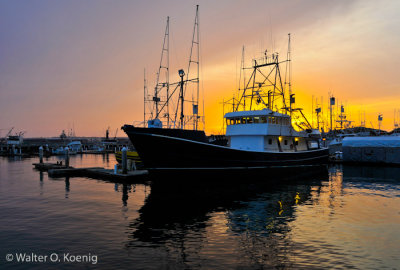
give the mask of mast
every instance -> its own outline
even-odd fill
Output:
[[[157,82],[154,89],[154,95],[147,99],[145,97],[145,101],[153,105],[150,119],[147,115],[148,120],[163,119],[166,123],[168,128],[185,128],[189,123],[196,131],[199,127],[199,122],[201,118],[199,115],[199,99],[200,93],[199,74],[200,70],[199,59],[200,50],[199,46],[200,42],[198,11],[198,4],[197,6],[191,47],[187,75],[183,69],[179,70],[180,79],[178,82],[170,83],[169,78],[169,17],[167,17],[167,23],[163,43],[159,68],[157,74]],[[188,86],[188,82],[196,83],[196,89],[192,91],[192,95],[191,99],[185,99],[186,90]],[[193,107],[192,114],[185,115],[185,107],[189,102]],[[196,69],[197,73],[195,78],[190,77],[192,63],[197,65]],[[150,122],[157,123],[157,127],[162,127],[162,121]],[[170,104],[173,111],[170,115]],[[203,99],[203,114],[204,112],[204,97]],[[204,115],[203,118],[203,129],[204,127]],[[145,113],[145,121],[146,119],[146,111]],[[174,88],[170,89],[171,85]]]
[[[166,96],[168,100],[169,94],[169,15],[167,18],[167,26],[166,30],[167,42],[167,50],[166,48],[167,55],[167,59],[166,76]],[[169,109],[169,102],[167,102],[167,127],[171,126],[170,125],[169,120],[170,120]]]
[[[332,109],[335,104],[335,97],[332,95],[330,98],[330,129],[333,133],[333,114]]]
[[[383,118],[383,116],[380,112],[378,115],[378,125],[379,133],[377,134],[381,135],[381,126]]]
[[[313,130],[314,128],[314,95],[312,95],[312,111],[311,109],[312,117],[312,121],[311,119],[312,125]]]
[[[184,129],[184,76],[185,74],[183,69],[182,69],[180,70],[179,71],[179,75],[181,79],[180,84],[180,95],[179,97],[181,106],[180,117],[180,128],[183,129]]]
[[[245,71],[244,59],[245,49],[244,45],[243,44],[242,50],[241,65],[240,69],[239,82],[239,88],[238,90],[240,95],[240,90],[241,90],[240,86],[242,74],[243,71],[243,90],[244,90],[246,86]],[[243,110],[245,110],[245,100],[243,103]]]
[[[273,110],[275,101],[280,97],[282,98],[283,108],[286,112],[290,110],[286,107],[284,83],[281,76],[279,64],[286,62],[288,60],[279,61],[278,53],[274,53],[270,56],[266,50],[264,57],[260,59],[252,59],[253,66],[250,68],[243,68],[243,74],[246,69],[251,69],[253,70],[250,77],[244,85],[243,89],[238,89],[243,92],[240,98],[235,108],[236,112],[242,105],[243,110],[252,110],[256,107],[267,107]],[[249,107],[248,109],[246,99],[250,99]],[[244,54],[244,49],[242,52],[242,59]],[[276,112],[280,109],[276,108]]]
[[[287,59],[281,61],[277,52],[269,53],[265,50],[263,58],[253,59],[252,66],[248,68],[244,67],[244,47],[242,50],[242,56],[241,69],[244,78],[246,69],[252,69],[250,77],[244,81],[243,90],[239,85],[239,91],[241,95],[235,105],[234,111],[238,111],[242,107],[244,111],[249,110],[260,110],[266,108],[270,109],[271,111],[289,115],[291,120],[294,113],[298,114],[298,118],[302,118],[304,121],[296,125],[303,130],[312,128],[312,124],[306,118],[301,108],[294,108],[295,98],[292,88],[291,48],[291,35],[289,32],[288,37],[288,42]],[[286,68],[284,78],[281,73],[281,64],[286,63]],[[240,79],[243,78],[241,72]]]
[[[189,59],[188,70],[186,76],[186,82],[190,81],[196,84],[195,94],[192,91],[192,101],[193,125],[193,129],[196,130],[198,129],[199,115],[199,101],[200,87],[199,78],[200,58],[199,60],[200,54],[200,50],[199,27],[199,18],[198,13],[199,5],[196,5],[196,11],[193,32]],[[195,78],[189,79],[191,67],[192,63],[196,65],[196,74]],[[183,109],[183,98],[182,100],[182,111]],[[187,83],[185,87],[185,91],[186,93]],[[203,107],[204,109],[204,104]]]
[[[291,35],[292,34],[288,33],[288,46],[287,57],[287,61],[285,79],[285,85],[286,83],[286,75],[288,75],[288,80],[287,85],[288,83],[289,97],[289,103],[290,109],[289,107],[290,117],[292,116],[292,104],[295,103],[294,96],[294,94],[292,94],[291,81]]]
[[[165,88],[166,90],[166,95],[168,99],[169,93],[169,17],[168,15],[163,42],[163,47],[162,47],[160,63],[159,68],[157,74],[156,84],[152,101],[154,102],[155,106],[155,119],[159,118],[161,113],[162,109],[159,109],[159,104],[162,102],[160,94],[162,89]],[[164,106],[162,108],[166,107],[166,111],[164,115],[161,115],[161,117],[167,117],[167,126],[169,126],[169,105],[168,103]],[[161,73],[163,73],[164,77],[164,81],[160,81]]]
[[[144,120],[143,124],[144,122],[144,128],[146,125],[146,99],[147,93],[146,78],[146,69],[144,69]]]

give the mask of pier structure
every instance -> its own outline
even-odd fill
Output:
[[[81,144],[81,149],[77,153],[97,154],[112,153],[117,151],[121,151],[123,147],[130,149],[134,148],[133,147],[129,139],[122,137],[110,142],[106,142],[99,137],[77,137],[73,138],[25,138],[21,144],[15,145],[11,145],[4,142],[0,142],[0,155],[5,156],[20,156],[39,155],[39,148],[41,145],[45,156],[53,155],[54,150],[62,147],[65,148],[70,143],[74,141],[79,141]]]

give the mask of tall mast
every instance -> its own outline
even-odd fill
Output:
[[[167,50],[166,48],[167,55],[167,59],[166,76],[166,96],[168,101],[169,95],[169,17],[168,15],[167,20],[166,34],[167,40]],[[169,109],[169,103],[167,100],[167,127],[171,126],[170,125],[169,120],[170,120]]]
[[[163,88],[166,88],[166,95],[168,99],[169,93],[169,17],[167,17],[167,22],[164,37],[159,68],[157,74],[156,84],[154,94],[153,100],[155,104],[155,118],[159,118],[161,112],[158,107],[161,100],[159,94]],[[167,126],[169,126],[169,106],[167,103],[167,111],[165,115],[167,118]],[[165,72],[165,81],[160,82],[160,76],[162,72]]]
[[[184,76],[185,74],[183,69],[182,69],[178,71],[181,79],[180,84],[180,93],[179,98],[181,107],[180,116],[180,128],[183,129],[184,129],[184,85],[185,81],[184,80]]]
[[[311,122],[312,124],[312,129],[314,129],[314,94],[312,97],[312,108],[311,112],[312,118]]]
[[[186,82],[190,81],[196,84],[196,94],[195,92],[196,97],[194,97],[192,92],[192,106],[194,120],[193,118],[193,127],[196,131],[198,129],[199,113],[199,94],[200,86],[199,79],[200,55],[199,24],[199,20],[198,11],[199,5],[196,5],[196,12],[194,24],[192,40],[189,60],[188,71],[186,75]],[[192,63],[197,65],[196,73],[197,71],[197,76],[192,79],[189,79],[191,65]],[[186,91],[187,83],[185,87],[185,93]]]
[[[243,44],[242,51],[241,68],[242,73],[243,71],[243,91],[245,91],[246,86],[245,69],[244,59],[245,55],[245,48]],[[243,102],[243,110],[245,110],[245,99]]]
[[[292,105],[295,101],[294,99],[294,95],[292,94],[291,81],[291,40],[291,35],[289,32],[288,37],[288,42],[287,61],[287,67],[286,65],[287,70],[286,71],[287,75],[285,73],[285,84],[287,83],[288,86],[289,94],[289,108],[290,116],[292,116],[292,112],[293,110]],[[288,82],[287,82],[286,81],[286,76],[289,76],[288,77]]]
[[[236,106],[236,112],[241,105],[244,110],[248,109],[252,111],[254,100],[257,106],[264,106],[273,110],[275,99],[280,96],[282,97],[283,105],[286,110],[287,110],[285,103],[284,83],[282,79],[279,66],[281,62],[279,62],[278,53],[274,53],[270,57],[266,50],[263,58],[253,60],[252,72],[249,78],[245,83],[243,89],[238,89],[242,91],[242,94]],[[247,105],[246,99],[250,99],[249,108],[246,107]],[[245,69],[249,68],[243,68],[243,73],[245,73]],[[267,97],[269,101],[266,101]]]
[[[332,95],[330,98],[330,108],[329,106],[330,110],[330,129],[333,133],[333,113],[332,109],[335,104],[335,97]]]
[[[144,122],[144,128],[146,125],[146,102],[147,90],[146,75],[146,69],[144,69],[144,120],[143,124]]]

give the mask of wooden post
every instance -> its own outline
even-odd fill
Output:
[[[65,147],[65,165],[67,169],[69,166],[69,148],[67,147]]]
[[[39,148],[39,155],[40,163],[43,163],[43,148],[41,145]]]
[[[123,147],[122,150],[122,173],[125,174],[127,173],[127,151],[126,147]]]
[[[132,162],[132,170],[135,170],[133,171],[137,170],[135,161],[133,159]]]

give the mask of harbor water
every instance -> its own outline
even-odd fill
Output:
[[[337,165],[316,170],[308,169],[307,174],[293,173],[283,176],[261,172],[238,175],[219,173],[166,176],[162,175],[150,176],[137,183],[121,183],[77,177],[49,178],[46,172],[40,172],[33,169],[32,163],[37,162],[37,158],[0,158],[0,269],[212,269],[400,269],[400,168],[348,166]],[[113,154],[101,155],[77,155],[71,157],[70,165],[76,167],[99,167],[113,168],[116,162]],[[55,162],[61,160],[54,156],[44,162]]]

